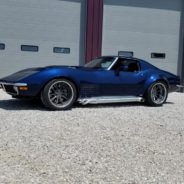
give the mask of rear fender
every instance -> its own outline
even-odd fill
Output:
[[[157,81],[162,81],[166,83],[169,88],[169,83],[167,79],[167,78],[160,74],[154,74],[150,76],[145,83],[144,88],[145,93],[147,90],[151,85]]]

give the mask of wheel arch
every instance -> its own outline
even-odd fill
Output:
[[[160,82],[158,81],[163,82],[166,84],[168,91],[169,89],[169,83],[167,79],[168,78],[166,78],[163,76],[156,75],[152,75],[146,82],[144,86],[144,92],[145,90],[144,95],[145,95],[147,91],[152,84],[156,82]]]
[[[169,84],[167,80],[163,79],[159,79],[154,82],[162,82],[166,84],[168,90],[169,88]]]
[[[64,76],[56,76],[58,77],[54,77],[46,81],[41,88],[38,94],[38,96],[40,96],[42,91],[49,82],[53,80],[60,79],[65,79],[73,83],[76,89],[77,93],[77,99],[79,96],[79,86],[76,81],[71,78],[72,77]]]

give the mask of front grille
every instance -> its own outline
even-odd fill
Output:
[[[4,88],[7,93],[16,94],[18,93],[14,90],[13,85],[4,85]]]

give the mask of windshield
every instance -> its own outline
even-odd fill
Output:
[[[108,69],[111,65],[115,59],[114,57],[99,57],[101,58],[97,58],[93,60],[84,66],[84,67],[88,68],[99,69]]]

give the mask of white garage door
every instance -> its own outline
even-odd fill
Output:
[[[85,17],[83,14],[85,9],[84,0],[12,0],[0,0],[0,77],[24,68],[30,67],[50,65],[77,65],[82,64],[83,60],[83,26],[85,26],[83,18]]]
[[[117,55],[118,51],[132,51],[135,57],[137,57],[148,60],[153,64],[157,66],[172,72],[177,73],[178,55],[179,45],[180,23],[180,19],[182,7],[182,0],[120,0],[104,0],[105,5],[104,8],[103,38],[103,55],[113,54]]]

